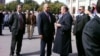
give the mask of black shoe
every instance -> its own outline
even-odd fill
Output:
[[[13,54],[9,56],[15,56]]]
[[[20,54],[16,54],[16,56],[23,56]]]
[[[4,34],[0,34],[2,36]]]
[[[14,52],[13,52],[9,54],[11,55],[9,56],[14,56]]]

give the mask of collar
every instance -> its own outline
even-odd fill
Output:
[[[80,13],[82,14],[78,14],[82,16],[83,14],[84,16],[84,13]]]
[[[18,15],[22,14],[20,13],[22,12],[17,12]]]

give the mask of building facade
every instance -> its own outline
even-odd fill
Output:
[[[68,8],[69,7],[71,13],[73,14],[77,13],[77,11],[79,7],[80,6],[84,6],[87,11],[89,6],[92,7],[92,4],[96,4],[97,2],[97,0],[66,0],[67,4],[68,6],[69,4]]]

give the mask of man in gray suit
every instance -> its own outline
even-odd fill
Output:
[[[88,22],[85,26],[84,31],[83,29],[82,39],[83,45],[85,52],[85,56],[100,56],[100,0],[98,0],[96,7],[97,12],[93,19]]]
[[[15,46],[16,48],[16,55],[19,56],[20,56],[20,54],[22,43],[23,35],[25,32],[25,16],[21,13],[22,9],[22,5],[17,5],[17,11],[11,15],[9,23],[11,26],[12,38],[11,45],[10,56],[13,56],[14,54]]]

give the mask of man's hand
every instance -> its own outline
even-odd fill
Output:
[[[57,23],[55,23],[56,28],[57,27],[61,27],[61,24]]]
[[[43,35],[39,35],[39,36],[42,40],[43,36]]]

